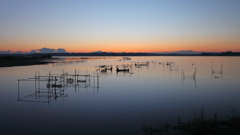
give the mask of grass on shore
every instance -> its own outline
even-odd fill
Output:
[[[188,122],[184,122],[178,117],[174,122],[172,125],[168,123],[162,124],[156,127],[154,127],[151,125],[147,126],[143,126],[142,129],[145,134],[166,134],[195,135],[240,135],[240,116],[234,110],[230,117],[229,116],[224,118],[221,116],[217,114],[215,114],[211,117],[209,119],[205,119],[204,115],[205,113],[203,109],[201,111],[201,115],[197,118],[194,112],[194,118],[190,119],[189,120]]]

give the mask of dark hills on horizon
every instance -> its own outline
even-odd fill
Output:
[[[123,53],[104,52],[100,52],[82,53],[41,53],[23,54],[0,54],[0,56],[6,56],[4,55],[11,56],[36,56],[36,57],[44,55],[59,56],[240,56],[240,52],[234,52],[229,51],[225,52],[221,52],[219,53],[211,52],[193,53],[180,53],[176,52],[168,53],[129,53],[121,52]]]

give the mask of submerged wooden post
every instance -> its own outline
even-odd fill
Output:
[[[56,86],[56,75],[55,77],[55,88]]]
[[[61,73],[59,76],[60,81],[59,82],[61,85],[63,81],[62,79],[63,77]]]
[[[97,72],[97,88],[99,85],[99,77]]]
[[[79,74],[79,70],[78,68],[78,74],[77,79],[78,81]]]
[[[48,82],[50,82],[51,81],[50,76],[50,72],[49,70],[49,75]]]
[[[64,69],[62,69],[63,79],[63,83],[65,88],[65,81],[66,77],[64,71]]]
[[[90,86],[90,73],[88,77],[89,84]]]
[[[221,73],[222,75],[223,64],[221,64]]]

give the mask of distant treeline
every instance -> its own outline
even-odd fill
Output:
[[[27,56],[40,57],[44,55],[47,56],[240,56],[240,52],[235,52],[227,51],[229,52],[213,53],[208,53],[194,54],[189,54],[171,53],[163,53],[165,54],[157,53],[109,53],[105,52],[97,53],[47,53],[41,54],[43,53],[26,54],[0,54],[0,56],[4,56],[3,55],[7,56],[11,55],[12,56]]]
[[[240,56],[240,52],[236,52],[226,51],[228,52],[214,53],[201,53],[200,56]]]

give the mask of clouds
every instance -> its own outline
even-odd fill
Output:
[[[57,53],[67,53],[65,49],[59,48],[58,50],[57,48]]]
[[[102,53],[102,51],[98,50],[100,51],[94,51],[90,53]]]
[[[54,49],[46,48],[43,48],[36,50],[40,53],[55,53],[57,51]]]
[[[30,53],[37,53],[37,50],[31,50]]]
[[[39,49],[35,50],[31,50],[30,53],[69,53],[64,49],[63,48],[53,49],[44,47],[44,48]]]
[[[9,54],[10,52],[10,50],[6,51],[0,51],[0,54]]]
[[[22,54],[37,53],[68,53],[65,49],[61,48],[56,49],[48,48],[44,47],[44,48],[33,50],[32,50],[29,52],[15,51],[17,52],[11,52],[11,50],[5,51],[1,51],[0,49],[0,54],[13,54],[11,53],[18,54]]]

